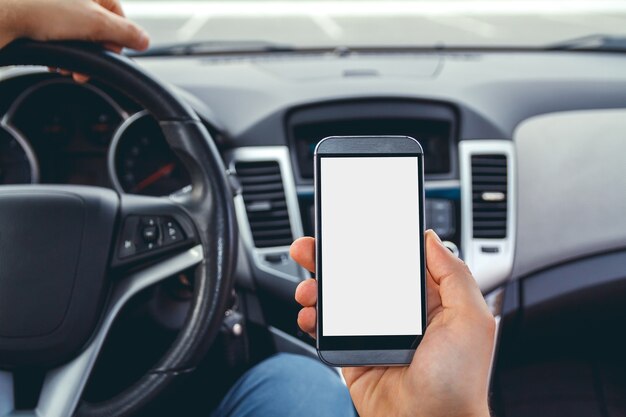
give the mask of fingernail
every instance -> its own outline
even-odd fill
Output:
[[[144,48],[146,48],[149,46],[150,40],[149,35],[143,30],[141,30],[141,36],[140,34],[141,39],[141,42]]]
[[[431,229],[428,229],[428,233],[429,231],[433,236],[434,234],[434,236],[439,243],[442,244],[442,240],[441,239],[435,231]]]

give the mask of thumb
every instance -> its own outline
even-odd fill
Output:
[[[481,292],[475,280],[466,264],[452,253],[444,246],[439,238],[434,231],[428,230],[425,235],[425,241],[426,263],[427,269],[434,282],[438,284],[442,307],[445,309],[479,310],[488,311],[487,307]]]

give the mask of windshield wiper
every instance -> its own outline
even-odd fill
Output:
[[[603,34],[594,34],[563,41],[552,44],[545,47],[546,50],[573,50],[596,51],[619,52],[626,52],[626,36],[615,36]]]
[[[266,52],[292,52],[296,50],[292,45],[280,44],[270,42],[251,40],[253,41],[237,40],[235,41],[207,41],[176,43],[156,46],[142,52],[130,51],[126,51],[126,55],[130,57],[169,56],[182,56],[229,53],[244,53],[249,52],[253,53]]]

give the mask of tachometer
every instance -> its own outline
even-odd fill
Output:
[[[115,135],[109,154],[109,166],[113,183],[120,192],[157,196],[169,195],[187,186],[191,183],[189,175],[179,160],[169,147],[158,124],[147,112],[143,111],[132,116],[123,123]]]
[[[0,184],[4,185],[9,184],[25,184],[37,181],[37,167],[34,156],[27,142],[18,135],[18,133],[4,126],[0,126]]]

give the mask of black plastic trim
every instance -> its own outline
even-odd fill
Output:
[[[306,123],[337,121],[348,119],[364,119],[404,118],[408,119],[442,121],[450,123],[449,150],[449,159],[450,169],[448,173],[427,174],[427,179],[432,180],[441,180],[458,178],[459,167],[458,166],[457,143],[459,139],[460,125],[460,112],[453,104],[446,102],[394,97],[363,97],[361,98],[333,100],[312,103],[295,107],[288,110],[285,115],[284,127],[289,145],[296,184],[312,184],[312,179],[303,178],[301,173],[298,158],[296,141],[293,130],[295,125]]]
[[[623,250],[589,257],[573,261],[535,273],[522,279],[520,286],[523,310],[525,319],[539,316],[561,305],[579,303],[585,300],[593,301],[598,298],[598,293],[594,290],[611,292],[611,286],[619,284],[626,284],[626,249]]]

